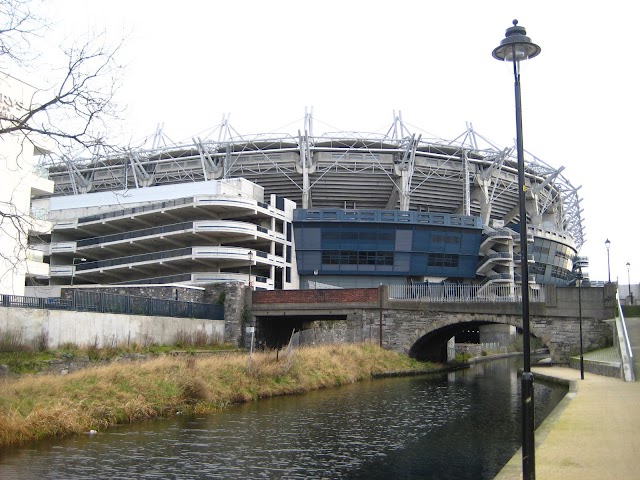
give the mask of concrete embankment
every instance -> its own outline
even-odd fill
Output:
[[[633,479],[640,478],[638,459],[640,452],[640,382],[625,382],[620,379],[585,373],[585,380],[580,380],[580,370],[554,366],[546,368],[533,368],[534,378],[569,382],[569,393],[536,431],[535,471],[537,479],[585,480],[590,479]],[[520,450],[495,478],[499,480],[522,479],[522,459]]]

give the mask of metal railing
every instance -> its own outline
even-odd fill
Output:
[[[79,263],[75,265],[76,271],[81,271],[115,266],[148,261],[158,260],[191,255],[193,251],[191,247],[177,249],[152,253],[141,254],[104,260]]]
[[[509,302],[521,302],[522,298],[521,291],[521,286],[505,284],[487,285],[429,284],[416,284],[412,285],[389,285],[389,298],[403,300],[410,300],[443,303],[477,303],[486,302],[490,303]],[[534,302],[544,302],[544,288],[529,287],[529,301]]]
[[[144,297],[77,290],[73,290],[70,298],[62,298],[54,297],[50,298],[30,297],[11,295],[0,295],[0,306],[5,307],[57,310],[80,311],[103,313],[190,318],[195,318],[213,320],[224,320],[224,305],[191,302],[159,299]]]
[[[618,315],[616,318],[616,327],[618,334],[618,349],[622,366],[622,375],[625,381],[635,381],[635,375],[633,361],[633,351],[628,334],[623,312],[620,302],[619,292],[616,290],[616,299]]]

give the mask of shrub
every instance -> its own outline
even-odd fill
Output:
[[[0,351],[9,352],[17,352],[30,350],[25,343],[24,338],[23,331],[16,329],[14,330],[10,330],[0,331]]]
[[[188,346],[192,344],[191,336],[190,333],[183,329],[179,329],[174,336],[173,342],[178,348],[182,348]]]
[[[224,304],[224,303],[226,299],[226,292],[224,291],[222,291],[218,296],[215,303],[218,304]]]
[[[48,351],[49,347],[49,332],[43,329],[33,340],[33,346],[34,350],[40,352],[44,352]]]

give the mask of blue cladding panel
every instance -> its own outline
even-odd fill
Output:
[[[480,218],[456,215],[434,214],[415,212],[380,211],[308,210],[294,210],[294,231],[299,274],[310,275],[316,269],[323,274],[350,274],[413,276],[437,276],[467,278],[475,277],[482,228]]]

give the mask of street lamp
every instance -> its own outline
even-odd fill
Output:
[[[628,285],[630,301],[630,305],[633,305],[633,296],[631,291],[630,272],[630,262],[627,262],[626,265],[628,272]]]
[[[605,242],[605,245],[607,250],[608,270],[608,283],[611,283],[610,270],[610,247],[611,243],[609,239],[607,238]]]
[[[520,62],[536,56],[542,51],[539,46],[531,42],[524,27],[518,26],[518,22],[514,19],[513,26],[507,29],[505,36],[498,47],[493,50],[492,55],[498,60],[512,62],[514,76],[517,144],[519,207],[520,227],[522,303],[523,341],[524,369],[521,382],[522,410],[522,453],[523,479],[535,479],[534,405],[533,388],[533,376],[531,372],[530,343],[528,272],[527,230],[526,212],[524,154],[522,130],[522,114],[520,80]]]
[[[253,253],[250,249],[248,253],[249,263],[249,270],[248,285],[250,289],[252,288],[252,284],[251,273],[253,257]]]
[[[78,262],[84,262],[88,260],[86,258],[78,257],[74,257],[72,260],[72,268],[70,285],[73,286],[74,284],[74,279],[76,267],[76,260],[80,261]]]
[[[578,287],[579,305],[579,338],[580,354],[580,368],[581,380],[584,380],[584,373],[583,350],[583,344],[582,321],[581,296],[581,289],[583,277],[582,268],[578,264],[576,272],[576,282]]]
[[[314,275],[314,290],[317,290],[317,276],[319,272],[316,268],[313,273]]]

